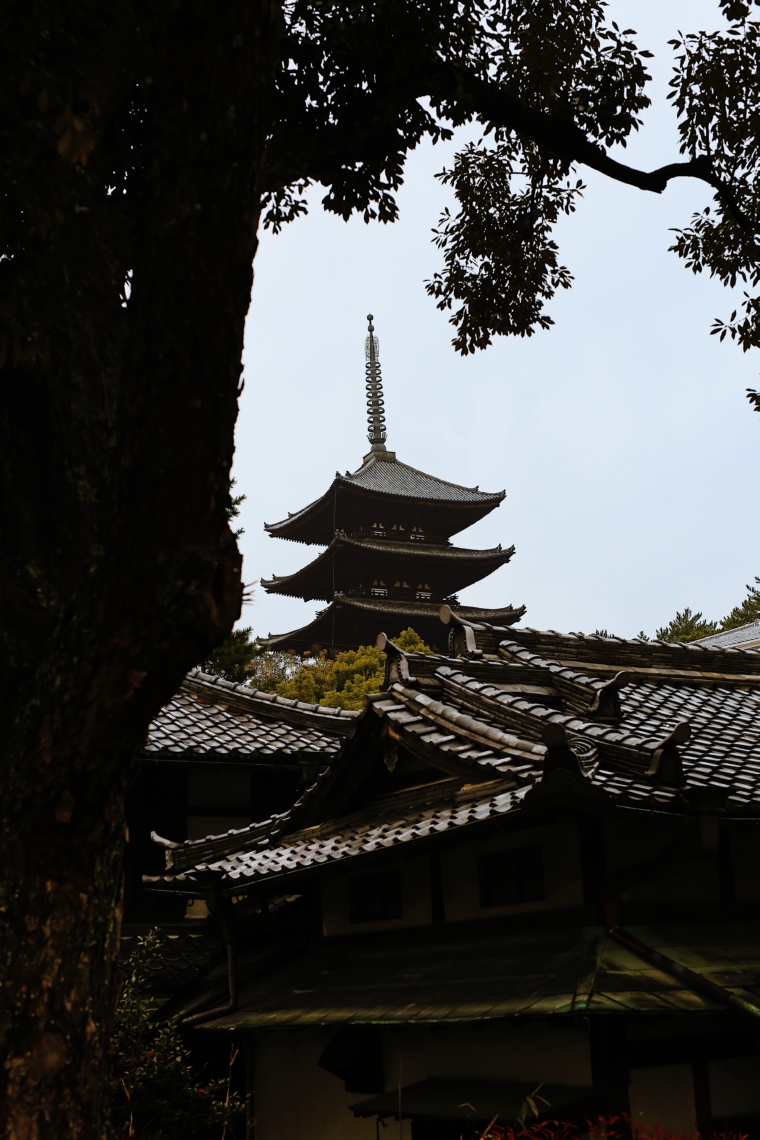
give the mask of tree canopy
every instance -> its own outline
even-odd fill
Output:
[[[498,334],[528,335],[551,324],[546,302],[573,281],[551,234],[559,216],[574,211],[584,165],[641,190],[660,194],[675,177],[699,178],[713,198],[677,231],[673,250],[694,273],[708,272],[730,286],[747,286],[742,303],[728,318],[717,318],[712,332],[735,339],[745,350],[760,343],[758,228],[760,224],[760,28],[749,1],[723,0],[715,7],[719,30],[691,30],[671,43],[674,52],[670,97],[678,116],[682,159],[647,173],[625,164],[610,151],[626,144],[649,104],[647,50],[637,44],[634,30],[618,28],[602,0],[382,0],[367,5],[350,0],[286,0],[281,7],[268,123],[266,162],[258,178],[265,225],[277,229],[306,210],[303,192],[312,181],[325,186],[324,208],[344,217],[359,211],[367,220],[394,221],[406,155],[425,137],[437,140],[469,122],[483,130],[480,143],[466,145],[440,177],[454,189],[458,212],[443,216],[434,238],[444,258],[426,286],[440,307],[452,311],[456,348],[465,353],[484,347]],[[6,200],[2,230],[5,327],[0,338],[0,359],[21,363],[47,355],[61,322],[105,306],[118,327],[132,284],[140,212],[151,206],[156,138],[151,133],[161,100],[157,86],[160,21],[151,6],[136,2],[114,4],[107,19],[93,0],[83,4],[31,5],[6,30],[8,79],[13,111],[4,146]],[[193,159],[208,168],[212,192],[223,192],[224,166],[210,152],[211,133],[234,131],[239,109],[224,96],[197,111]],[[65,285],[64,264],[70,281],[77,270],[99,291],[50,293],[52,284]],[[191,56],[193,30],[185,38]]]
[[[746,584],[747,595],[741,603],[733,608],[725,617],[719,620],[706,619],[701,612],[694,612],[688,607],[679,613],[668,623],[656,631],[655,635],[657,639],[669,642],[688,642],[740,627],[760,619],[760,577],[755,577],[755,584]]]
[[[375,646],[360,646],[355,650],[347,650],[330,657],[326,652],[300,655],[268,650],[253,637],[251,627],[236,629],[223,645],[216,650],[204,667],[211,672],[261,691],[271,692],[304,702],[351,709],[361,709],[364,696],[382,688],[386,654]],[[431,649],[413,629],[407,627],[394,641],[407,652],[432,653]]]
[[[553,323],[545,308],[558,288],[568,288],[573,279],[551,234],[560,215],[571,213],[584,186],[578,175],[583,166],[647,192],[662,193],[674,177],[705,181],[712,199],[677,231],[672,249],[694,273],[708,272],[727,286],[747,286],[742,304],[726,319],[716,318],[712,331],[723,339],[729,334],[745,350],[760,343],[760,299],[754,293],[760,281],[757,235],[760,224],[760,25],[751,19],[752,3],[722,1],[724,24],[718,31],[690,31],[672,43],[674,64],[669,97],[678,115],[681,159],[649,173],[630,167],[609,153],[641,127],[641,113],[649,104],[647,50],[637,45],[633,29],[619,29],[601,0],[480,0],[465,4],[383,2],[370,5],[296,0],[285,8],[283,67],[277,74],[276,120],[271,137],[264,224],[276,229],[305,210],[303,190],[310,181],[326,185],[325,208],[345,217],[358,210],[369,220],[393,221],[405,156],[424,136],[437,140],[467,122],[483,128],[481,142],[464,146],[440,177],[454,189],[458,212],[444,215],[434,236],[444,260],[426,286],[440,308],[452,311],[456,348],[463,354],[487,346],[495,334],[528,335]]]

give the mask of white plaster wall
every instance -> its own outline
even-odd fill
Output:
[[[587,1034],[581,1030],[553,1030],[541,1025],[526,1025],[518,1029],[503,1025],[489,1026],[476,1032],[467,1026],[445,1026],[435,1031],[417,1026],[382,1031],[386,1093],[398,1090],[399,1078],[403,1088],[431,1077],[483,1080],[557,1083],[581,1087],[591,1084]],[[349,1105],[368,1098],[369,1094],[347,1094],[342,1081],[318,1067],[317,1062],[331,1035],[316,1028],[295,1032],[284,1030],[256,1034],[255,1103],[257,1140],[375,1140],[375,1121],[354,1118]],[[389,1121],[387,1131],[380,1133],[389,1140],[411,1140],[410,1122]]]
[[[588,1087],[592,1084],[587,1032],[582,1029],[551,1029],[542,1024],[525,1024],[518,1028],[506,1024],[488,1025],[475,1031],[468,1024],[442,1026],[433,1030],[423,1026],[409,1026],[397,1031],[385,1031],[383,1046],[386,1092],[397,1088],[399,1068],[402,1075],[402,1087],[430,1078],[451,1078],[476,1080],[529,1082]]]
[[[352,933],[361,933],[432,924],[432,912],[430,892],[430,866],[427,854],[419,857],[383,866],[383,870],[400,869],[402,889],[402,919],[370,923],[352,924],[349,919],[348,875],[340,874],[322,879],[321,894],[324,936]]]
[[[191,764],[188,769],[187,801],[190,808],[206,808],[209,804],[215,807],[239,808],[244,812],[250,811],[251,785],[251,774],[247,768],[230,766]]]
[[[568,818],[553,825],[497,836],[485,842],[464,844],[442,854],[442,866],[446,921],[457,921],[511,914],[529,913],[553,908],[579,905],[583,903],[583,891],[577,827],[574,819]],[[483,853],[524,847],[542,845],[546,896],[544,900],[501,907],[480,908],[477,869],[477,857]]]
[[[347,1094],[343,1081],[318,1067],[317,1062],[330,1039],[330,1034],[317,1029],[307,1029],[294,1033],[285,1029],[257,1035],[255,1061],[255,1107],[257,1140],[375,1140],[376,1119],[356,1119],[351,1112],[348,1105],[367,1098],[368,1094]],[[404,1121],[401,1130],[395,1121],[383,1134],[389,1140],[411,1140],[410,1122]]]
[[[690,1064],[683,1064],[631,1070],[629,1091],[631,1114],[632,1119],[646,1125],[656,1125],[659,1121],[664,1128],[691,1135],[696,1132],[696,1114],[692,1068]]]
[[[760,1057],[750,1057],[711,1061],[708,1066],[713,1116],[726,1117],[760,1114]]]
[[[736,895],[737,899],[760,899],[760,827],[749,830],[734,831],[731,836],[731,844]]]
[[[623,819],[605,820],[605,843],[607,855],[607,867],[610,872],[650,859],[685,834],[684,829],[655,818],[640,818],[629,822]],[[717,860],[714,856],[707,856],[686,865],[662,879],[624,891],[623,898],[644,901],[720,901],[720,887]]]

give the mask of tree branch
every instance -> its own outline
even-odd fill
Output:
[[[671,163],[649,173],[616,161],[597,143],[592,141],[572,120],[555,117],[545,112],[529,107],[497,83],[480,78],[460,67],[443,65],[436,71],[434,94],[468,104],[471,110],[496,125],[506,127],[561,156],[583,164],[617,181],[654,193],[662,193],[672,179],[682,177],[696,178],[709,184],[717,193],[721,201],[738,223],[752,232],[758,232],[758,227],[742,210],[731,187],[714,171],[709,155],[701,155],[689,161]]]

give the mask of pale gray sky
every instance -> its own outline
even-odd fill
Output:
[[[713,316],[731,314],[732,295],[713,281],[691,275],[668,249],[670,232],[711,199],[707,187],[683,180],[658,197],[613,183],[581,168],[587,190],[578,212],[558,229],[561,258],[575,276],[574,288],[550,304],[555,327],[525,340],[500,340],[483,353],[462,360],[450,346],[452,330],[422,285],[440,265],[430,232],[449,197],[433,177],[453,152],[452,146],[426,147],[413,154],[399,199],[401,218],[393,227],[342,221],[322,211],[317,187],[311,212],[277,237],[264,234],[257,259],[244,356],[246,383],[238,426],[234,473],[244,494],[244,580],[291,572],[317,555],[319,549],[268,538],[262,523],[277,521],[325,492],[336,471],[355,470],[368,449],[364,409],[364,342],[367,312],[374,313],[385,387],[389,445],[403,461],[454,482],[508,492],[503,506],[455,540],[469,546],[516,545],[512,563],[459,595],[473,605],[526,604],[529,626],[589,632],[601,627],[625,636],[653,630],[686,604],[719,617],[744,597],[744,584],[760,573],[760,532],[755,513],[760,474],[760,419],[744,400],[745,387],[756,387],[760,358],[708,335]],[[665,100],[671,50],[666,43],[678,31],[719,26],[718,0],[612,0],[612,17],[639,32],[639,42],[654,52],[651,108],[625,159],[648,169],[677,158],[675,117]],[[241,620],[260,634],[283,632],[307,623],[320,605],[267,595],[258,587]]]

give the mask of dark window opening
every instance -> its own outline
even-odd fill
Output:
[[[349,915],[351,923],[358,923],[386,921],[403,918],[401,884],[401,875],[399,870],[382,873],[362,876],[349,879]]]
[[[542,849],[537,845],[528,847],[486,854],[479,857],[478,864],[479,895],[481,908],[505,906],[545,899],[545,892]]]

